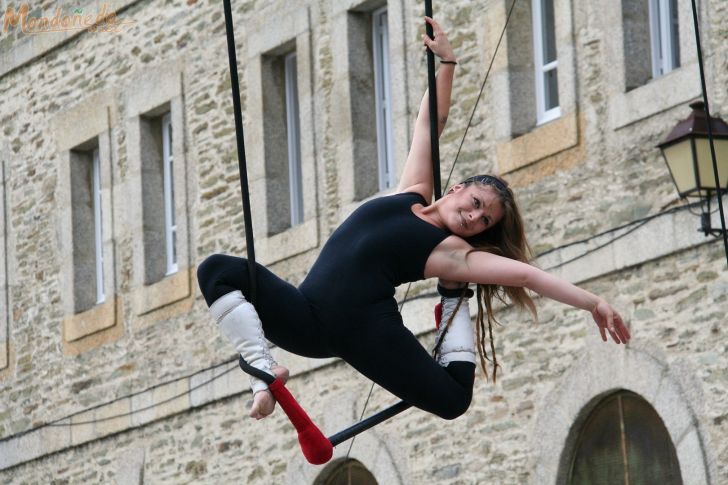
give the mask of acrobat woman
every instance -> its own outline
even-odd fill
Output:
[[[433,203],[428,101],[425,94],[418,113],[411,147],[396,194],[369,200],[352,213],[332,234],[303,282],[297,289],[258,264],[256,272],[257,298],[255,309],[250,302],[247,260],[233,256],[211,255],[198,267],[198,281],[212,316],[226,337],[249,364],[284,380],[289,372],[272,360],[266,339],[292,353],[313,358],[337,357],[406,402],[448,420],[465,413],[471,401],[476,361],[476,343],[486,376],[485,313],[490,332],[493,319],[492,298],[505,295],[519,307],[528,309],[536,317],[535,306],[525,289],[591,313],[605,342],[608,333],[616,344],[629,342],[630,334],[621,317],[605,300],[528,264],[528,247],[522,220],[511,187],[501,178],[489,175],[474,176],[451,187],[445,196]],[[435,359],[404,325],[394,297],[396,285],[434,277],[439,278],[444,307]],[[443,131],[449,110],[456,59],[445,32],[430,17],[425,20],[433,26],[434,40],[424,36],[423,41],[441,60],[437,78],[438,134]],[[250,416],[260,419],[272,413],[276,402],[263,381],[250,378],[254,396]],[[478,286],[479,319],[476,339],[469,315],[465,286],[470,282]]]

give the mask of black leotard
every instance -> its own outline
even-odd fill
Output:
[[[359,311],[368,305],[388,302],[394,311],[397,307],[394,297],[396,285],[424,279],[423,273],[426,261],[432,251],[449,233],[424,221],[413,213],[412,206],[418,203],[425,204],[425,199],[418,193],[402,193],[371,200],[363,204],[351,214],[333,234],[323,248],[319,257],[300,286],[300,290],[317,310],[344,315]]]
[[[402,283],[424,279],[424,266],[431,252],[449,233],[420,219],[412,211],[412,205],[427,203],[421,195],[414,193],[401,193],[368,201],[355,210],[331,236],[302,284],[297,289],[258,264],[256,274],[258,293],[255,305],[261,319],[266,337],[275,344],[291,352],[310,357],[340,357],[365,375],[407,402],[445,418],[453,418],[463,413],[470,404],[475,366],[469,362],[453,362],[446,368],[441,368],[403,324],[394,296],[396,286]],[[240,290],[248,297],[248,273],[246,259],[214,254],[198,266],[198,282],[208,305],[231,291]]]

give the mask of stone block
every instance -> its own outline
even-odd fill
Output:
[[[154,406],[155,418],[164,418],[185,410],[190,407],[189,384],[189,379],[182,379],[158,386],[152,390],[152,397]]]
[[[215,368],[202,371],[190,377],[190,407],[198,407],[213,401],[217,398],[214,392],[216,379],[227,367],[221,366]]]
[[[92,440],[96,437],[94,422],[95,416],[95,412],[94,409],[71,416],[71,443],[74,447]]]
[[[152,389],[131,396],[131,408],[132,414],[131,418],[133,426],[140,426],[151,422],[155,420],[156,416],[154,405],[153,393],[153,389]]]
[[[44,450],[42,438],[40,430],[35,430],[30,432],[8,440],[0,441],[0,469],[4,469],[23,462],[42,456]]]
[[[40,441],[42,445],[42,455],[53,453],[66,448],[72,445],[71,422],[70,418],[54,423],[58,426],[43,426],[36,431],[40,434]]]
[[[182,94],[182,81],[181,76],[185,66],[183,58],[177,57],[166,60],[151,68],[144,69],[128,82],[133,88],[125,90],[125,105],[127,116],[134,117],[150,112]]]
[[[118,460],[117,471],[115,479],[117,485],[143,485],[144,481],[145,448],[133,448],[124,452]]]
[[[85,98],[77,104],[51,119],[51,133],[56,143],[56,147],[59,152],[67,151],[88,141],[109,129],[108,107],[115,103],[115,93],[109,89],[95,93]]]
[[[701,440],[697,428],[692,427],[679,443],[675,443],[676,452],[684,485],[701,485],[710,483],[706,472],[709,468],[702,449]]]
[[[688,406],[684,393],[676,381],[670,378],[666,378],[660,383],[660,387],[652,403],[650,402],[662,419],[675,445],[678,446],[681,440],[697,420]]]
[[[8,343],[5,341],[0,342],[0,370],[8,367],[9,363],[8,354],[9,352],[8,347]]]
[[[126,429],[130,427],[132,423],[131,414],[131,398],[122,398],[102,406],[95,410],[94,419],[96,420],[95,431],[96,435],[100,437],[115,433]]]

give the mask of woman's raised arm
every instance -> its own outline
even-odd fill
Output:
[[[607,341],[606,332],[610,334],[615,343],[627,343],[630,338],[630,333],[620,315],[603,299],[566,281],[528,264],[482,251],[469,252],[466,248],[450,253],[449,262],[444,259],[436,263],[440,269],[436,275],[447,280],[507,286],[525,287],[543,296],[590,312],[598,326],[603,340]]]
[[[400,181],[397,192],[412,191],[420,193],[430,204],[433,189],[429,118],[429,94],[427,90],[421,102],[416,122],[411,146]],[[455,64],[441,64],[436,77],[438,120],[438,138],[444,129],[450,108],[453,77],[454,77]],[[433,27],[434,39],[430,39],[425,35],[423,39],[424,44],[431,49],[433,53],[445,61],[456,61],[446,34],[436,22],[428,17],[424,17]]]

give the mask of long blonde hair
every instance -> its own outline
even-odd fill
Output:
[[[475,184],[484,187],[490,187],[499,197],[503,211],[503,217],[498,223],[485,231],[466,240],[474,247],[471,251],[485,251],[512,259],[527,263],[532,253],[526,239],[523,221],[513,193],[507,182],[502,178],[490,175],[478,175],[467,179],[460,183],[466,186]],[[491,349],[493,372],[493,382],[496,382],[498,366],[493,335],[493,323],[500,324],[494,316],[492,300],[496,299],[507,305],[506,297],[519,308],[529,310],[536,322],[538,317],[535,304],[524,288],[503,286],[488,284],[477,284],[477,294],[478,310],[476,320],[476,338],[481,367],[488,379],[487,361],[491,361],[486,350],[486,334],[485,323],[487,319],[488,335]],[[447,327],[436,344],[433,354],[437,354],[447,331]],[[465,289],[455,310],[446,323],[448,328],[464,297]]]

